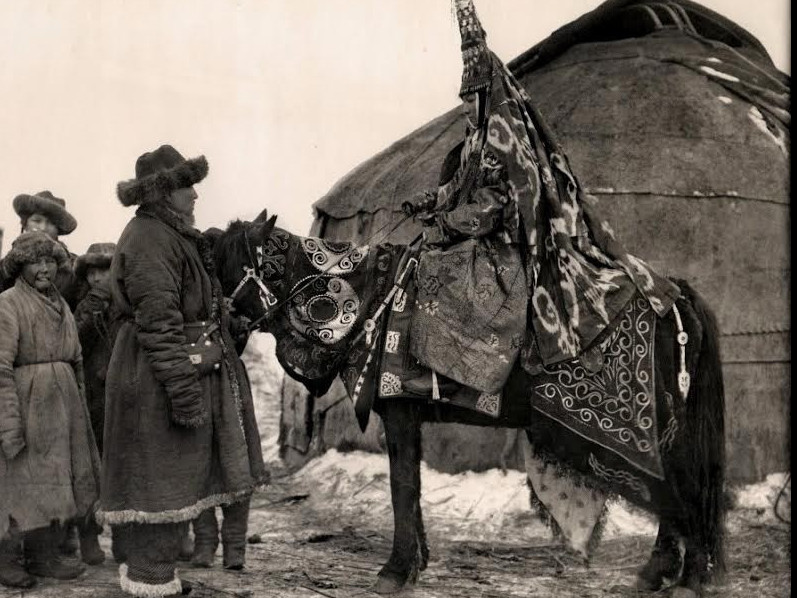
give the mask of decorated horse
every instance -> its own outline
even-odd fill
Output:
[[[715,318],[701,297],[684,281],[676,281],[681,294],[668,314],[660,318],[640,296],[631,301],[608,332],[595,341],[600,348],[598,361],[579,359],[543,367],[533,374],[516,362],[501,393],[489,395],[464,388],[448,391],[430,383],[427,393],[403,391],[400,380],[409,372],[417,380],[419,366],[408,352],[406,336],[415,290],[413,271],[418,259],[414,247],[385,244],[362,246],[294,235],[277,227],[265,210],[254,222],[234,222],[217,238],[215,248],[219,278],[232,309],[252,320],[252,327],[275,335],[277,358],[288,374],[303,383],[314,397],[323,394],[337,375],[342,378],[361,423],[373,409],[383,421],[390,466],[390,483],[394,517],[394,537],[391,555],[379,573],[375,591],[386,595],[414,582],[429,558],[420,501],[421,423],[454,422],[473,425],[525,429],[538,457],[581,484],[623,497],[659,517],[660,527],[653,554],[638,574],[641,586],[652,590],[679,579],[677,591],[685,595],[700,593],[702,585],[723,569],[724,397]]]

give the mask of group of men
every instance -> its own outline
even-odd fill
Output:
[[[223,506],[224,566],[242,567],[249,496],[267,480],[246,372],[236,350],[235,321],[228,312],[215,268],[212,241],[194,228],[195,185],[204,179],[209,169],[205,157],[186,159],[166,144],[137,158],[134,179],[119,183],[116,194],[123,205],[138,208],[116,244],[96,244],[55,274],[55,285],[74,311],[84,350],[80,368],[87,371],[85,386],[95,438],[102,449],[98,510],[80,514],[81,551],[88,562],[102,561],[96,524],[110,524],[123,590],[138,596],[178,595],[189,590],[175,574],[186,524],[194,520],[196,565],[210,565],[219,540],[213,508]],[[460,96],[468,116],[465,137],[444,162],[440,184],[415,213],[424,227],[425,243],[417,269],[418,305],[434,305],[434,309],[415,309],[410,337],[413,356],[433,372],[434,387],[464,385],[486,393],[500,393],[515,362],[534,374],[547,364],[589,356],[589,349],[638,292],[660,316],[670,311],[679,289],[622,248],[595,213],[592,202],[571,172],[565,155],[523,89],[489,47],[471,0],[456,0],[464,66]],[[30,235],[45,235],[57,242],[77,226],[62,200],[47,192],[16,197],[13,205],[22,219],[23,233],[8,253],[22,274],[0,298],[0,328],[6,292],[29,293],[38,284],[35,266],[41,258],[52,267],[61,251]],[[32,584],[19,543],[38,543],[42,517],[26,527],[23,504],[0,505],[0,582],[23,587]],[[23,402],[2,378],[14,379],[16,362],[0,350],[0,436],[6,465],[38,448],[29,444],[22,449],[19,407],[9,410],[3,403]],[[50,551],[33,573],[72,576]],[[40,477],[29,493],[46,493],[48,480]],[[10,469],[0,469],[0,483],[6,484]],[[13,425],[2,419],[13,410]]]
[[[13,206],[21,220],[22,231],[1,263],[0,325],[6,331],[0,353],[0,460],[4,466],[0,471],[0,583],[14,587],[32,587],[36,576],[73,579],[85,568],[68,555],[77,553],[72,530],[77,528],[81,560],[92,566],[106,559],[97,539],[103,524],[111,526],[113,556],[120,565],[121,589],[137,596],[182,595],[191,590],[176,574],[177,559],[191,558],[195,566],[211,567],[220,538],[214,508],[223,508],[223,565],[235,571],[244,566],[249,499],[253,491],[267,482],[248,377],[239,355],[249,333],[228,312],[216,273],[212,241],[194,228],[195,185],[209,172],[205,156],[186,160],[173,146],[164,145],[136,160],[135,178],[118,184],[118,198],[123,205],[138,207],[117,243],[95,243],[80,257],[68,252],[62,238],[78,226],[63,200],[46,191],[16,196]],[[45,433],[39,434],[35,400],[20,383],[26,364],[19,351],[24,342],[38,343],[33,352],[48,355],[57,353],[74,328],[78,332],[81,350],[69,360],[68,382],[83,390],[85,413],[74,403],[65,404],[66,416],[58,425],[70,434],[55,455]],[[65,498],[57,501],[48,496],[55,483],[43,464],[45,454],[66,472]],[[54,373],[64,358],[32,358],[52,393],[61,387]],[[16,296],[41,299],[43,307],[26,328]],[[56,307],[57,326],[40,339],[34,320],[47,317],[47,307]],[[188,527],[193,521],[194,553],[186,542]],[[53,396],[49,408],[58,409],[62,397]]]

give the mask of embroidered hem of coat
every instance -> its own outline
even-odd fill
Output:
[[[131,580],[128,575],[128,568],[126,564],[121,564],[119,568],[120,582],[120,586],[123,591],[130,594],[144,598],[153,598],[179,594],[182,592],[182,585],[175,569],[175,578],[166,583],[160,584],[152,584],[141,582]]]
[[[99,524],[117,525],[131,523],[162,524],[169,523],[179,523],[195,519],[204,511],[210,508],[238,502],[249,496],[256,490],[264,488],[268,485],[262,482],[253,488],[235,492],[212,495],[201,499],[193,505],[179,509],[152,512],[133,510],[107,511],[99,510],[96,514],[96,520]]]

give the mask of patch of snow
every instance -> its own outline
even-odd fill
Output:
[[[722,60],[715,57],[709,57],[708,59],[707,57],[707,62],[718,63],[722,63]]]
[[[550,531],[532,515],[525,473],[511,470],[505,474],[496,469],[479,472],[465,472],[457,474],[442,473],[421,464],[422,506],[425,518],[433,525],[446,525],[446,534],[453,538],[474,538],[487,539],[510,527],[527,539],[550,539]],[[342,454],[333,449],[309,463],[294,475],[312,488],[313,499],[323,504],[337,504],[359,509],[366,513],[379,513],[383,515],[390,510],[389,467],[387,456],[357,451]],[[629,505],[622,499],[610,501],[604,536],[608,538],[639,535],[655,535],[657,528],[656,519]]]
[[[711,76],[721,79],[733,82],[739,82],[739,79],[736,77],[716,70],[710,67],[705,66],[701,66],[700,70]]]
[[[767,476],[765,480],[759,483],[751,484],[741,488],[736,491],[736,504],[737,508],[755,509],[766,509],[771,510],[775,503],[778,494],[786,481],[787,473],[774,473]]]
[[[717,99],[724,104],[730,104],[732,103],[732,99],[726,96],[717,96]]]
[[[643,535],[654,536],[658,530],[658,522],[655,517],[629,505],[623,498],[608,502],[608,512],[603,537],[608,539],[625,536]]]
[[[511,470],[504,474],[499,469],[455,474],[441,473],[421,463],[422,504],[424,517],[435,524],[445,523],[452,538],[493,536],[510,524],[516,529],[520,521],[525,538],[548,538],[548,530],[528,516],[531,512],[525,473]],[[359,451],[341,453],[333,449],[310,462],[293,475],[313,489],[313,499],[327,505],[337,504],[359,509],[366,513],[390,513],[389,466],[387,456]],[[621,498],[609,500],[604,539],[641,535],[652,536],[656,534],[658,525],[656,517],[630,504]],[[743,509],[772,509],[778,493],[784,483],[787,473],[769,475],[765,481],[740,488],[737,492],[737,507]]]

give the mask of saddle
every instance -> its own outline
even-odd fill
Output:
[[[504,393],[489,394],[457,384],[440,384],[429,369],[418,363],[410,351],[410,335],[414,304],[417,291],[411,276],[407,284],[394,295],[386,317],[384,341],[379,359],[375,394],[378,399],[424,399],[433,403],[449,403],[498,419],[512,407],[506,401],[529,401],[533,413],[550,418],[585,438],[615,453],[647,473],[659,478],[663,476],[657,434],[654,361],[654,344],[657,316],[643,296],[637,294],[609,329],[580,358],[548,366],[534,359],[534,346],[527,348],[521,360],[528,381],[527,392],[520,396],[508,396]]]

